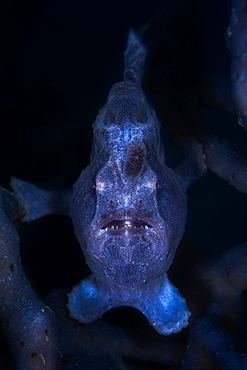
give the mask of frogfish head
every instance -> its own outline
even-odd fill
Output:
[[[113,152],[106,163],[98,173],[96,177],[96,207],[95,214],[89,229],[89,236],[85,253],[89,265],[97,275],[109,280],[109,283],[132,286],[144,283],[149,279],[162,273],[168,269],[172,261],[178,243],[177,241],[181,236],[183,231],[185,218],[180,222],[181,216],[173,214],[174,204],[170,207],[170,203],[183,203],[185,194],[181,194],[183,199],[179,199],[178,193],[173,194],[174,187],[173,178],[163,171],[167,178],[166,184],[160,185],[158,180],[162,180],[162,166],[157,173],[152,170],[147,160],[147,151],[143,141],[136,141],[128,145],[126,150]],[[179,227],[171,228],[174,221],[170,221],[172,216],[180,223]],[[184,203],[180,209],[180,214],[184,213]]]
[[[77,235],[89,266],[98,278],[105,280],[110,284],[133,286],[139,285],[168,270],[172,262],[177,247],[183,234],[186,215],[186,196],[173,170],[166,166],[160,150],[160,125],[154,112],[147,102],[141,88],[130,82],[123,82],[113,86],[106,104],[99,113],[94,124],[94,143],[90,166],[84,170],[74,187],[74,199],[71,209],[73,210],[72,217]]]

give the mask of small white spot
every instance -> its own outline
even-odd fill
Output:
[[[101,181],[98,181],[96,185],[96,190],[99,191],[103,191],[105,187],[106,183],[105,185],[105,182]]]
[[[151,191],[154,191],[156,188],[156,183],[153,181],[148,181],[147,180],[146,185]]]

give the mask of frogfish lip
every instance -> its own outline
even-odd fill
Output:
[[[120,235],[127,232],[128,233],[136,233],[148,231],[154,232],[155,230],[154,226],[149,222],[145,220],[132,218],[127,218],[125,219],[114,219],[102,225],[102,226],[99,231],[101,233],[108,232],[106,233],[114,234],[118,234]]]

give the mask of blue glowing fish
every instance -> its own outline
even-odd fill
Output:
[[[144,314],[152,326],[160,333],[166,335],[178,332],[187,325],[189,314],[184,300],[168,279],[167,274],[184,231],[187,211],[187,198],[179,178],[173,170],[165,165],[163,149],[160,142],[160,124],[153,109],[147,102],[141,84],[147,50],[134,32],[130,31],[125,57],[125,67],[123,81],[114,85],[111,89],[105,106],[101,109],[93,125],[94,137],[90,164],[81,173],[71,191],[51,192],[39,189],[33,185],[17,179],[13,179],[12,186],[24,205],[25,211],[24,221],[30,221],[50,213],[61,213],[71,215],[76,234],[92,274],[75,286],[69,295],[68,308],[72,317],[83,323],[90,323],[112,308],[122,306],[133,306]]]

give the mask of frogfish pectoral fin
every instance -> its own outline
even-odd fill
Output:
[[[154,282],[146,283],[139,287],[115,287],[115,290],[106,286],[100,281],[96,280],[93,273],[91,276],[81,281],[73,290],[69,295],[68,308],[72,317],[83,323],[90,323],[98,318],[111,308],[123,306],[130,306],[135,308],[142,312],[156,331],[163,335],[168,335],[179,332],[187,325],[190,314],[187,308],[185,301],[178,291],[170,282],[165,273]]]

